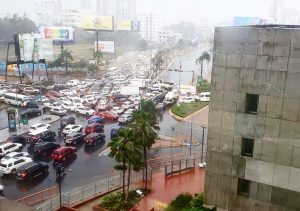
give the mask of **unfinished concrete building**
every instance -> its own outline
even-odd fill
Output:
[[[207,156],[207,165],[205,183],[205,203],[209,206],[216,206],[218,210],[232,210],[236,211],[245,210],[273,211],[282,210],[300,210],[300,112],[299,108],[300,96],[300,26],[287,26],[268,25],[264,26],[228,27],[215,28],[215,32],[210,109],[209,116]]]

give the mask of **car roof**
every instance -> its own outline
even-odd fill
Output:
[[[8,146],[14,144],[14,145],[18,145],[17,143],[5,143],[2,145],[0,145],[0,148]],[[19,144],[19,146],[20,145],[22,144]]]
[[[23,170],[31,167],[37,165],[42,165],[42,163],[30,162],[28,163],[23,165],[19,168],[17,169],[19,170]]]
[[[79,134],[82,135],[82,133],[78,132],[74,132],[76,133],[71,133],[66,136],[71,137],[69,136],[73,137],[74,137],[74,136]]]
[[[87,135],[86,138],[90,138],[100,135],[102,133],[91,133]]]
[[[39,142],[41,143],[37,143],[35,146],[36,148],[45,146],[46,145],[53,145],[54,144],[59,145],[59,144],[51,142]]]
[[[51,130],[48,129],[42,129],[44,130],[39,130],[27,133],[29,134],[27,135],[37,135],[44,132],[49,131]]]
[[[20,159],[25,159],[23,158],[28,159],[32,159],[29,157],[24,156],[22,157],[11,158],[6,160],[1,161],[2,164],[6,164],[16,161]]]
[[[36,124],[32,124],[31,127],[35,127],[43,124],[45,123],[34,123]]]

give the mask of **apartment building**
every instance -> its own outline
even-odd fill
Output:
[[[207,166],[205,178],[205,202],[208,207],[216,206],[218,210],[232,210],[236,211],[247,210],[265,210],[269,211],[278,210],[300,210],[300,112],[299,108],[300,100],[300,26],[274,25],[265,25],[263,26],[228,27],[219,27],[215,29],[214,49],[208,133],[207,158]]]

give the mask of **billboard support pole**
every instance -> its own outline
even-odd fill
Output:
[[[35,64],[33,60],[32,62],[33,66],[32,73],[32,80],[34,76],[34,74],[35,69],[34,64]]]
[[[13,45],[15,43],[9,42],[7,48],[6,61],[5,76],[5,82],[7,82],[8,68],[8,62],[9,64],[8,60],[9,52],[10,45]]]
[[[61,54],[63,54],[64,48],[63,42],[62,41],[60,42],[61,46]]]
[[[99,36],[99,32],[98,34],[99,30],[96,30],[96,49],[98,53],[99,49],[98,44]]]

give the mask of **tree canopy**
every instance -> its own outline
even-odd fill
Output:
[[[0,44],[7,44],[8,42],[13,40],[13,35],[16,34],[21,34],[35,32],[37,31],[37,27],[34,22],[29,19],[25,17],[19,17],[16,15],[15,15],[11,18],[6,17],[4,18],[0,18]]]

